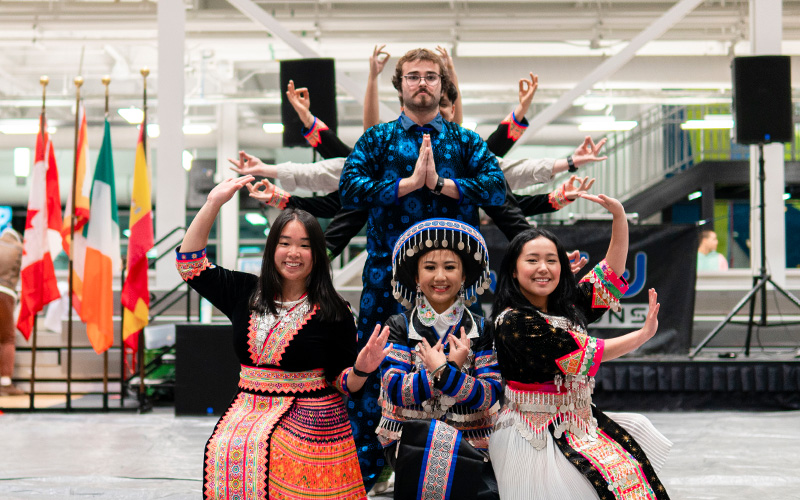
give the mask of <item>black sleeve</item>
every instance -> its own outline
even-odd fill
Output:
[[[509,123],[507,119],[500,123],[494,132],[489,137],[486,141],[489,150],[497,156],[505,156],[514,145],[518,137],[514,138],[512,134],[509,134]],[[524,117],[521,123],[527,127],[528,121]]]
[[[335,216],[325,231],[326,246],[333,257],[338,256],[352,239],[359,233],[366,223],[368,219],[368,211],[364,210],[353,210],[341,209]],[[338,192],[334,193],[338,195]]]
[[[317,152],[325,159],[344,157],[346,157],[352,152],[352,148],[343,143],[335,133],[328,129],[325,129],[320,134],[320,142],[316,147]]]
[[[536,195],[517,195],[519,206],[525,216],[531,216],[539,214],[555,212],[557,210],[549,201],[549,194],[538,194]]]
[[[334,191],[324,196],[302,197],[292,195],[286,205],[288,207],[298,208],[306,211],[317,218],[334,218],[341,209],[341,205],[338,191]]]
[[[486,213],[509,240],[521,232],[531,227],[527,221],[513,193],[504,178],[506,189],[506,195],[504,204],[496,207],[482,207]]]

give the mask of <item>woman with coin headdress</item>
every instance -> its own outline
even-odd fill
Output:
[[[474,227],[459,221],[447,219],[429,219],[412,226],[399,237],[392,252],[393,296],[407,308],[403,313],[392,316],[386,322],[392,347],[380,367],[382,417],[376,432],[396,473],[395,498],[428,498],[432,492],[438,498],[497,498],[496,484],[488,459],[488,438],[494,423],[501,383],[490,334],[485,330],[484,318],[471,312],[468,307],[490,286],[486,241]]]

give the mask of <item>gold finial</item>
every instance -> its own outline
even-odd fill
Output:
[[[149,68],[145,67],[143,67],[140,71],[141,75],[146,79],[150,72]]]
[[[81,76],[77,76],[76,78],[75,76],[74,82],[77,87],[81,87],[84,81],[82,77]]]
[[[106,86],[108,86],[110,83],[111,79],[109,75],[105,75],[102,79],[102,83]]]
[[[49,82],[49,77],[47,76],[41,76],[40,79],[40,84],[43,86],[47,86]]]

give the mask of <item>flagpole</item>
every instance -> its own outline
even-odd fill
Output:
[[[108,388],[108,375],[109,361],[108,348],[103,353],[103,362],[104,366],[103,377],[103,409],[108,412],[108,399],[109,395]],[[102,78],[102,82],[105,87],[105,108],[104,117],[107,122],[109,113],[109,85],[111,80],[109,75],[107,75]]]
[[[145,389],[144,342],[144,336],[143,329],[139,331],[137,345],[137,355],[139,367],[139,403],[140,411],[145,407]],[[148,67],[144,67],[139,71],[143,77],[143,108],[142,135],[144,143],[145,155],[147,154],[147,145],[146,141],[147,133],[146,129],[147,123],[147,85],[146,81],[150,71]]]
[[[74,148],[74,164],[72,180],[70,224],[69,263],[68,282],[69,286],[68,297],[69,312],[68,313],[68,341],[67,364],[67,395],[66,408],[69,412],[72,408],[71,402],[72,396],[71,388],[72,368],[73,330],[73,316],[74,244],[75,222],[77,198],[77,175],[79,155],[78,146],[79,142],[80,114],[80,89],[83,83],[83,77],[77,76],[74,80],[76,91],[75,129]]]
[[[30,400],[29,406],[31,410],[35,410],[34,398],[35,400],[35,373],[36,359],[37,337],[37,315],[34,315],[33,321],[31,359],[30,390],[29,396]],[[40,83],[42,86],[42,108],[40,118],[40,132],[41,136],[40,140],[44,145],[44,134],[45,120],[44,120],[46,105],[46,87],[49,82],[49,78],[46,76],[40,76]]]

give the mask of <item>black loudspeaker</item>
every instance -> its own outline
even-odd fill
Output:
[[[235,354],[232,341],[232,325],[195,324],[176,324],[175,393],[175,415],[221,415],[229,406],[237,389],[239,377],[240,364]]]
[[[284,126],[283,139],[283,147],[309,146],[302,133],[303,125],[287,98],[285,93],[288,87],[288,81],[293,80],[296,88],[308,88],[311,105],[310,110],[312,114],[320,119],[335,133],[337,128],[336,89],[334,59],[315,59],[286,60],[280,62],[281,108],[282,122]]]
[[[198,159],[192,161],[192,167],[188,174],[187,208],[201,208],[207,200],[208,193],[212,190],[215,185],[214,178],[216,171],[216,160],[210,159]]]
[[[786,56],[735,57],[732,64],[733,90],[733,99],[732,108],[735,125],[735,142],[742,144],[763,144],[775,142],[791,142],[793,134],[790,57]]]

